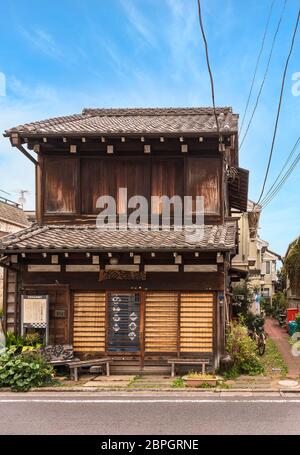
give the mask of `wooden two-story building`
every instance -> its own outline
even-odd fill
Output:
[[[5,324],[7,330],[20,331],[22,319],[21,302],[27,296],[49,296],[49,344],[72,344],[78,356],[110,356],[116,365],[136,364],[138,371],[146,371],[152,366],[163,365],[170,357],[208,357],[216,367],[225,347],[225,330],[230,312],[230,287],[231,259],[236,254],[238,235],[236,219],[231,217],[231,209],[247,211],[248,172],[239,168],[238,151],[238,116],[228,107],[216,109],[217,121],[212,108],[106,109],[85,109],[81,114],[49,119],[19,126],[6,131],[4,136],[32,161],[36,168],[36,224],[22,232],[5,237],[0,244],[1,264],[5,269]],[[172,228],[173,215],[171,211],[171,229],[166,229],[162,220],[162,204],[158,203],[150,210],[158,216],[158,226],[141,224],[141,230],[99,229],[96,224],[98,197],[109,195],[116,199],[117,221],[134,210],[119,199],[119,188],[127,188],[128,199],[133,196],[144,196],[147,201],[153,196],[203,196],[205,213],[203,235],[198,241],[190,241],[183,230]]]

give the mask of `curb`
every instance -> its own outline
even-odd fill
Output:
[[[167,388],[163,389],[153,388],[120,388],[112,387],[108,388],[90,387],[77,387],[79,388],[71,387],[72,388],[64,387],[43,387],[41,388],[33,388],[28,392],[52,392],[59,393],[72,392],[70,393],[94,392],[98,393],[105,392],[125,392],[129,394],[140,392],[163,393],[167,392],[178,393],[193,393],[206,394],[208,393],[213,395],[223,393],[221,394],[246,393],[280,393],[286,393],[300,394],[300,389],[286,388],[236,388],[226,389],[218,388],[214,389],[196,388]],[[12,391],[9,388],[4,388],[0,390],[0,394]]]

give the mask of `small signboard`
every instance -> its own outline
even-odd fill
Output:
[[[49,315],[48,295],[22,295],[21,318],[21,331],[22,335],[30,331],[31,332],[38,331],[45,339],[47,345],[48,342],[48,323]]]

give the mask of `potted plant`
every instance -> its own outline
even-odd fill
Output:
[[[183,377],[184,382],[187,387],[198,387],[205,386],[205,385],[213,387],[217,385],[217,380],[218,380],[216,376],[209,374],[205,374],[194,372],[192,372]]]

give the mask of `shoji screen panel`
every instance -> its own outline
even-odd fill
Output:
[[[180,352],[213,352],[213,307],[214,297],[213,293],[181,293],[180,316]]]
[[[145,352],[177,352],[178,328],[178,293],[170,292],[147,292],[145,298]]]
[[[105,351],[105,301],[105,292],[74,292],[74,298],[73,345],[74,351],[84,352]]]

